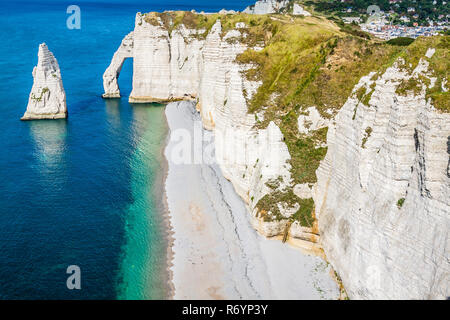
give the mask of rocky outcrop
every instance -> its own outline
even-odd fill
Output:
[[[268,14],[277,13],[288,6],[290,1],[288,0],[260,0],[255,3],[255,4],[248,7],[243,11],[244,13],[253,14]]]
[[[60,69],[57,61],[53,54],[49,50],[45,43],[44,43],[39,46],[38,58],[38,63],[33,72],[34,83],[30,95],[27,109],[21,120],[50,119],[59,119],[67,117],[66,95],[63,86]]]
[[[364,88],[373,93],[367,106],[354,96],[349,99],[340,111],[328,132],[328,152],[317,173],[318,181],[314,196],[322,243],[328,259],[339,273],[350,297],[354,299],[444,299],[450,295],[449,279],[450,265],[448,258],[450,221],[450,176],[449,172],[450,114],[438,112],[426,97],[426,85],[414,95],[412,91],[405,95],[399,94],[397,90],[399,84],[410,79],[430,79],[430,87],[436,82],[428,74],[428,62],[424,57],[412,74],[399,66],[401,61],[389,68],[376,80],[372,79],[373,74],[363,78],[355,89]]]

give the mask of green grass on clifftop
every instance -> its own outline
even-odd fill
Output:
[[[429,48],[435,48],[436,52],[429,61],[431,73],[437,79],[435,87],[427,90],[427,96],[439,111],[450,112],[448,93],[449,63],[449,36],[439,36],[430,38],[402,39],[387,42],[377,39],[361,31],[358,26],[347,25],[318,16],[306,17],[295,17],[290,15],[202,14],[177,11],[171,12],[146,14],[144,19],[149,23],[156,25],[162,24],[170,33],[182,24],[191,29],[200,30],[196,37],[205,38],[216,21],[220,19],[222,26],[222,35],[235,28],[238,22],[245,22],[245,27],[239,30],[244,34],[238,39],[227,40],[246,44],[250,48],[236,58],[236,62],[253,66],[243,74],[247,79],[263,83],[248,101],[249,113],[255,113],[258,128],[265,128],[272,120],[278,125],[284,136],[291,158],[290,162],[293,185],[303,183],[311,184],[317,181],[316,172],[327,151],[326,145],[327,127],[304,135],[299,133],[297,122],[298,116],[305,113],[309,107],[315,106],[322,117],[330,119],[334,117],[350,96],[355,86],[363,76],[376,72],[375,79],[380,75],[400,57],[406,61],[404,67],[411,71],[425,55]],[[282,201],[289,203],[298,203],[302,202],[289,189],[282,192],[276,191],[260,200],[257,206],[262,213],[272,212],[276,219],[283,219],[276,204]],[[314,204],[303,201],[300,210],[293,217],[304,225],[310,224]],[[375,87],[368,89],[363,88],[355,93],[361,103],[368,105]],[[404,94],[417,90],[419,84],[413,80],[399,85],[398,94]],[[371,132],[366,132],[364,147]]]
[[[198,37],[204,39],[208,34],[215,23],[220,19],[222,27],[222,37],[229,31],[236,28],[236,23],[245,23],[245,27],[239,30],[245,35],[238,40],[242,43],[246,43],[250,48],[259,45],[264,46],[273,34],[277,33],[281,21],[287,21],[285,16],[253,15],[243,13],[231,14],[200,14],[182,11],[169,11],[161,13],[155,12],[145,14],[144,18],[146,22],[156,26],[163,25],[170,33],[182,24],[189,29],[193,29],[201,31]]]
[[[237,58],[239,63],[253,63],[255,67],[245,74],[249,80],[259,80],[263,83],[249,102],[249,112],[264,112],[264,120],[259,122],[258,127],[265,128],[270,121],[275,121],[283,133],[291,156],[292,173],[295,183],[313,183],[317,181],[315,172],[326,153],[327,149],[321,146],[326,140],[326,128],[307,135],[299,135],[297,124],[298,116],[311,106],[315,106],[324,118],[330,118],[336,114],[351,94],[354,87],[362,77],[379,68],[396,57],[405,47],[386,44],[378,40],[371,40],[348,33],[335,23],[320,17],[310,17],[306,18],[293,18],[289,20],[277,21],[277,31],[270,39],[262,51],[248,50]]]

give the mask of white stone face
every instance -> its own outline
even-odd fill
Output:
[[[249,14],[270,14],[279,12],[280,10],[284,8],[289,4],[289,0],[262,0],[258,1],[252,6],[247,7],[243,12]]]
[[[425,89],[417,96],[409,95],[405,97],[396,94],[396,89],[400,82],[419,74],[427,76],[428,61],[422,60],[411,75],[393,65],[376,82],[376,86],[368,107],[351,97],[339,112],[334,125],[330,125],[328,133],[328,153],[317,171],[318,183],[314,191],[314,197],[323,247],[328,259],[342,279],[351,299],[442,299],[450,296],[449,276],[450,266],[448,258],[450,219],[450,183],[448,146],[450,133],[450,115],[439,112],[425,99]],[[364,85],[368,88],[374,82],[365,76],[356,88]],[[373,130],[362,148],[362,142],[369,127]],[[404,199],[403,205],[399,205],[399,199]]]
[[[252,66],[238,64],[235,60],[238,55],[247,49],[246,45],[234,40],[241,36],[241,31],[233,30],[222,36],[222,29],[220,21],[216,22],[206,37],[200,37],[204,30],[190,30],[181,25],[170,33],[162,26],[156,26],[146,22],[143,15],[137,13],[135,31],[126,37],[105,74],[105,97],[120,96],[117,85],[117,80],[124,57],[134,57],[133,88],[129,102],[146,102],[196,99],[204,128],[215,131],[215,141],[216,157],[225,177],[231,180],[237,192],[247,203],[250,211],[255,216],[257,211],[255,207],[259,200],[272,190],[266,186],[266,182],[276,179],[281,180],[280,190],[291,184],[290,165],[290,155],[280,130],[272,121],[265,130],[255,130],[256,116],[248,113],[246,98],[250,99],[261,83],[249,81],[242,76],[242,72]],[[282,207],[282,214],[290,216],[295,208]],[[265,224],[255,218],[255,224]]]
[[[314,107],[310,107],[306,109],[305,114],[300,115],[298,119],[298,126],[299,132],[303,134],[307,134],[312,131],[315,131],[319,129],[324,128],[328,126],[330,121],[328,119],[321,117],[319,111]]]
[[[134,57],[133,56],[134,40],[133,35],[133,31],[123,39],[123,40],[119,48],[114,55],[110,65],[105,72],[103,76],[103,81],[105,93],[103,95],[104,98],[120,98],[120,92],[118,84],[118,77],[122,68],[125,59]]]
[[[296,3],[293,6],[293,15],[310,16],[311,16],[311,13],[303,9],[303,7]]]
[[[62,82],[60,69],[56,59],[44,43],[39,46],[38,59],[38,65],[34,68],[33,73],[34,83],[30,95],[27,109],[21,120],[48,119],[53,119],[66,118],[67,114],[66,97]]]
[[[449,245],[450,182],[448,144],[450,133],[450,116],[437,111],[425,97],[425,89],[417,96],[400,96],[395,93],[398,84],[412,76],[427,75],[428,63],[423,59],[411,76],[395,66],[390,68],[378,79],[368,107],[351,96],[331,123],[322,117],[313,106],[298,118],[298,130],[303,134],[328,126],[328,153],[317,171],[318,181],[316,185],[296,185],[293,192],[304,200],[313,197],[323,246],[328,259],[340,275],[351,298],[369,299],[442,298],[448,296],[448,276],[450,272],[447,249]],[[263,116],[248,113],[247,103],[262,83],[249,81],[241,73],[252,66],[235,63],[236,56],[247,49],[246,45],[232,40],[242,31],[234,30],[223,36],[220,20],[212,28],[206,38],[198,36],[202,31],[190,30],[181,25],[170,34],[161,26],[149,25],[138,13],[133,39],[132,55],[134,60],[133,90],[130,98],[131,102],[168,101],[175,99],[195,99],[204,127],[214,132],[216,157],[224,176],[231,181],[236,191],[246,202],[254,228],[267,237],[282,235],[286,230],[287,220],[267,222],[257,217],[256,203],[272,191],[265,183],[275,179],[280,181],[279,190],[292,185],[289,162],[291,158],[279,127],[272,121],[264,130],[255,128],[256,121]],[[310,243],[319,241],[317,230],[293,223],[289,231],[290,236]],[[361,79],[354,92],[364,85],[370,92],[373,73]],[[298,207],[289,208],[280,203],[281,215],[291,216]],[[396,203],[404,198],[404,204],[400,209]]]

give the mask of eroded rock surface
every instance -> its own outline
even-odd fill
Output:
[[[33,72],[34,83],[30,95],[27,109],[21,120],[50,119],[59,119],[67,117],[66,95],[64,89],[59,66],[56,59],[45,43],[44,43],[39,46],[38,58],[38,63]]]
[[[328,153],[318,170],[318,182],[314,196],[322,243],[328,259],[339,273],[351,298],[358,299],[444,299],[450,295],[449,279],[450,269],[449,257],[450,203],[449,146],[450,128],[450,114],[439,112],[425,96],[425,83],[418,94],[399,95],[396,91],[399,84],[412,78],[428,77],[428,62],[424,58],[412,73],[406,71],[396,63],[376,80],[371,79],[373,74],[363,78],[355,89],[362,87],[374,90],[367,106],[355,97],[351,97],[336,116],[335,125],[330,125],[328,135]],[[430,86],[434,85],[431,77]]]

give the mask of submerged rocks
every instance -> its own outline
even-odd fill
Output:
[[[60,69],[56,59],[45,43],[44,43],[39,46],[38,58],[38,63],[33,72],[34,83],[30,95],[27,109],[21,120],[50,119],[56,119],[67,118],[66,95],[63,86]]]

